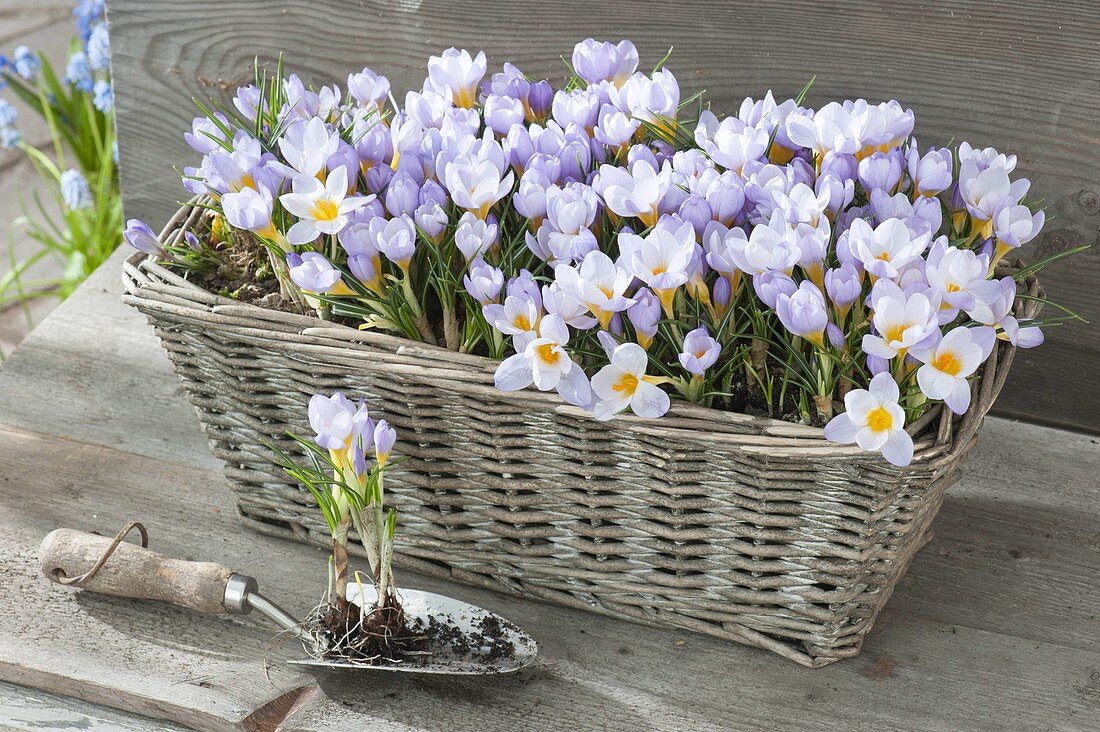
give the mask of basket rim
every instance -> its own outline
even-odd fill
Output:
[[[675,399],[666,415],[657,419],[641,418],[631,414],[616,415],[615,425],[650,435],[693,433],[711,438],[723,436],[739,438],[734,441],[749,452],[765,452],[782,458],[791,450],[800,457],[867,458],[871,465],[881,464],[884,470],[904,471],[949,461],[967,448],[1007,376],[1015,346],[999,339],[989,359],[981,366],[981,377],[973,381],[974,400],[970,411],[961,416],[952,415],[942,403],[934,406],[905,428],[916,442],[912,465],[902,469],[890,465],[876,453],[868,453],[853,445],[841,445],[825,440],[823,428],[691,404]],[[464,372],[466,381],[492,388],[499,397],[539,404],[565,416],[594,418],[586,410],[565,403],[558,395],[529,388],[518,392],[499,392],[493,387],[492,376],[498,362],[488,357],[454,352],[444,347],[407,339],[397,335],[362,330],[309,315],[274,310],[217,295],[160,265],[154,256],[137,250],[125,259],[123,268],[124,300],[133,305],[165,311],[185,309],[191,317],[201,312],[233,321],[237,326],[269,332],[272,326],[281,325],[285,334],[326,340],[349,349],[358,344],[380,348],[411,364],[421,364],[456,375]],[[206,209],[198,204],[209,197],[200,195],[181,205],[157,237],[161,242],[176,243]],[[1023,315],[1034,315],[1038,303],[1026,300]],[[1027,281],[1032,292],[1042,292],[1033,276]]]

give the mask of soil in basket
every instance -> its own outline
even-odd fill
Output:
[[[470,630],[461,628],[448,620],[430,616],[426,623],[423,618],[408,619],[399,607],[391,606],[372,612],[360,623],[358,607],[352,604],[349,613],[342,616],[332,605],[323,615],[315,615],[311,621],[313,631],[325,639],[332,650],[321,655],[323,660],[368,665],[401,663],[417,666],[445,659],[459,659],[476,656],[478,662],[489,665],[514,660],[517,650],[513,642],[507,639],[504,627],[495,615],[477,619]]]

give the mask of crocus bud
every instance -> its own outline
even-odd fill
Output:
[[[658,298],[648,289],[642,288],[633,296],[634,304],[627,309],[627,315],[637,334],[638,344],[647,349],[655,336],[662,309]]]
[[[770,308],[775,308],[780,295],[791,295],[798,289],[792,278],[782,272],[771,270],[752,277],[753,287],[758,297]]]
[[[695,376],[702,377],[707,369],[714,365],[721,351],[721,346],[707,331],[704,326],[691,331],[685,336],[681,353],[677,356],[682,367]]]
[[[795,292],[789,295],[780,293],[775,307],[777,315],[784,326],[792,334],[806,338],[820,347],[824,346],[823,333],[828,323],[828,319],[824,296],[812,282],[803,281]]]
[[[151,256],[167,260],[170,256],[160,243],[150,227],[142,221],[135,219],[129,219],[123,233],[123,240],[132,247]]]
[[[390,216],[395,217],[410,214],[419,206],[419,186],[413,178],[406,172],[398,172],[391,178],[386,188],[384,199],[386,208]]]
[[[544,80],[531,84],[528,94],[528,106],[532,116],[536,121],[545,119],[551,107],[554,93],[554,90],[548,81]]]
[[[697,240],[701,240],[705,228],[713,219],[713,213],[710,205],[706,199],[696,194],[690,194],[683,200],[678,209],[680,217],[691,224],[695,232]]]
[[[495,303],[504,284],[504,277],[502,271],[489,265],[479,258],[474,260],[470,265],[468,274],[464,276],[463,281],[464,288],[469,295],[483,305]]]
[[[374,440],[376,459],[380,467],[384,466],[388,461],[393,447],[396,441],[396,430],[389,426],[388,422],[383,419],[376,423],[374,433]]]

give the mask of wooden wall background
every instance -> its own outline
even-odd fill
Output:
[[[862,96],[875,101],[894,97],[916,111],[918,138],[923,145],[964,140],[1018,154],[1018,172],[1033,180],[1032,194],[1044,200],[1049,219],[1043,237],[1029,247],[1032,258],[1088,242],[1095,248],[1050,267],[1043,281],[1050,296],[1094,322],[1050,329],[1045,347],[1018,353],[1013,375],[997,406],[1001,414],[1100,432],[1100,304],[1100,103],[1100,5],[1091,0],[1047,0],[860,2],[793,0],[782,2],[571,0],[455,2],[444,0],[192,0],[108,0],[119,123],[121,172],[126,214],[157,225],[169,216],[182,192],[174,169],[196,160],[181,138],[195,112],[191,99],[223,95],[250,79],[254,57],[270,63],[283,51],[288,67],[312,82],[342,81],[348,72],[368,65],[389,77],[397,97],[422,82],[427,57],[451,45],[487,51],[491,70],[511,59],[527,72],[559,80],[564,69],[558,59],[583,37],[635,40],[645,66],[654,64],[671,45],[675,50],[670,65],[686,94],[706,88],[713,110],[733,112],[743,97],[773,89],[779,98],[794,95],[813,74],[818,77],[806,103]]]

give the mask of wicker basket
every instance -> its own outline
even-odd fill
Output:
[[[946,488],[955,482],[971,441],[1007,376],[1014,349],[1001,341],[974,384],[973,408],[959,419],[937,406],[911,426],[917,456],[907,469],[894,468],[879,457],[824,441],[821,429],[677,403],[664,419],[653,421],[626,416],[601,424],[552,395],[531,391],[504,394],[493,387],[495,362],[297,315],[271,311],[215,296],[137,253],[124,265],[125,299],[150,318],[194,405],[215,455],[222,459],[244,523],[257,531],[327,546],[327,532],[310,496],[273,466],[268,444],[289,445],[285,432],[309,433],[305,407],[311,394],[336,390],[363,397],[399,430],[399,453],[410,457],[394,474],[390,491],[400,511],[399,567],[637,621],[684,628],[764,648],[812,668],[854,655],[914,555],[931,537],[930,527]],[[203,209],[183,207],[166,227],[161,240],[177,242]],[[1032,315],[1035,301],[1020,303]]]

